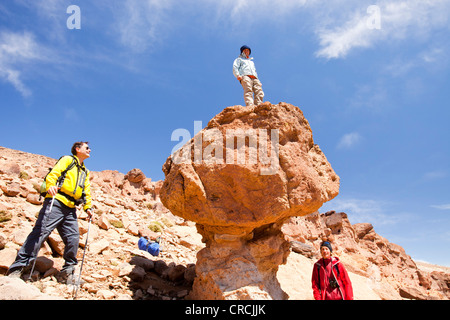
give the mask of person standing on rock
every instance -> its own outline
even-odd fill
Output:
[[[332,257],[332,247],[329,241],[324,241],[320,247],[322,258],[314,264],[312,278],[312,286],[314,298],[316,300],[353,300],[353,291],[351,281],[345,268],[337,257]]]
[[[14,277],[21,277],[24,271],[33,265],[33,261],[37,258],[38,253],[42,245],[47,239],[53,230],[57,229],[64,243],[65,247],[63,256],[65,263],[60,273],[60,281],[67,281],[68,284],[73,283],[75,266],[77,265],[77,252],[79,244],[79,233],[76,210],[76,205],[84,204],[83,208],[90,217],[92,216],[92,206],[89,177],[89,173],[84,164],[84,160],[90,157],[91,150],[87,142],[75,142],[72,147],[71,151],[74,156],[67,156],[61,157],[53,168],[46,177],[45,181],[46,185],[46,196],[37,220],[33,229],[19,251],[14,262],[8,269],[8,275]]]
[[[260,105],[263,101],[264,93],[262,89],[262,85],[258,78],[253,58],[250,58],[251,51],[250,47],[245,45],[240,48],[240,56],[234,60],[233,67],[233,74],[241,84],[243,88],[244,92],[244,99],[246,106],[255,105]]]

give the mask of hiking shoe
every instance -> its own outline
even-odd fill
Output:
[[[78,284],[79,276],[74,273],[73,273],[67,277],[66,284],[69,285],[74,285],[81,286],[86,282],[82,279],[81,278]]]
[[[77,285],[81,286],[86,282],[83,280],[81,278],[78,284],[79,276],[79,274],[75,274],[75,268],[71,267],[70,268],[64,269],[60,271],[58,276],[57,279],[59,283],[62,283],[68,285]]]
[[[10,270],[8,270],[7,275],[8,277],[15,278],[21,278],[21,275],[22,277],[24,271],[22,267],[17,267]]]
[[[75,269],[72,268],[68,269],[64,269],[59,272],[56,277],[58,282],[60,283],[67,284],[72,284],[69,282],[73,280],[70,280],[73,278],[74,270]]]

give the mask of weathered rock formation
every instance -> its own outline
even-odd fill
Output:
[[[196,253],[204,247],[194,223],[172,215],[159,200],[159,192],[163,181],[150,181],[149,177],[134,183],[128,180],[142,175],[138,169],[134,169],[125,174],[109,170],[91,173],[91,189],[96,212],[90,229],[89,242],[82,278],[86,281],[78,293],[79,299],[141,299],[145,300],[164,299],[184,299],[191,290],[195,275]],[[311,271],[319,253],[318,248],[323,236],[332,239],[335,253],[346,266],[353,285],[355,299],[450,299],[450,268],[411,260],[401,247],[393,244],[377,234],[369,223],[351,225],[345,213],[331,212],[320,214],[316,212],[302,217],[290,217],[282,229],[290,243],[292,251],[285,264],[279,267],[277,278],[283,290],[294,300],[312,299],[311,280]],[[0,147],[0,299],[52,299],[56,297],[70,299],[72,292],[66,285],[57,282],[57,275],[63,264],[63,241],[55,230],[41,249],[33,276],[34,282],[11,281],[4,274],[16,255],[35,222],[40,205],[29,201],[31,197],[38,196],[35,188],[57,160],[43,156]],[[137,240],[144,235],[153,238],[163,236],[163,250],[157,258],[144,251],[137,249]],[[78,258],[82,257],[88,225],[85,214],[79,210],[80,248]],[[8,188],[18,188],[19,194],[4,192]],[[35,294],[33,288],[38,288],[42,294]]]
[[[281,231],[282,224],[290,217],[307,215],[314,212],[338,194],[339,178],[333,170],[318,145],[314,144],[311,129],[300,108],[284,103],[273,105],[267,102],[257,106],[249,107],[235,106],[226,108],[212,119],[205,128],[166,161],[162,169],[166,176],[160,195],[162,203],[174,214],[197,223],[197,229],[207,246],[197,254],[196,277],[191,295],[195,299],[283,299],[287,296],[280,288],[276,275],[279,265],[285,263],[289,250],[289,245]]]

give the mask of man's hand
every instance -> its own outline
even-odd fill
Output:
[[[53,197],[58,193],[58,189],[60,189],[56,186],[51,186],[47,191],[47,193],[51,195]]]
[[[89,218],[92,218],[93,212],[91,208],[90,208],[86,210],[87,215],[88,213]]]

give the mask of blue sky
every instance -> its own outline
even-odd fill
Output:
[[[401,246],[415,259],[450,266],[450,164],[449,131],[450,1],[378,1],[348,0],[344,1],[170,0],[95,0],[8,0],[0,2],[0,108],[1,146],[57,158],[68,153],[73,141],[89,140],[92,148],[92,157],[85,163],[94,171],[109,169],[125,173],[137,167],[154,180],[163,179],[162,165],[178,141],[171,141],[171,133],[180,127],[194,132],[194,121],[202,121],[203,126],[225,107],[243,103],[242,88],[232,74],[232,63],[243,44],[249,44],[267,100],[273,103],[288,102],[301,108],[313,129],[314,138],[341,179],[340,195],[320,209],[345,211],[352,222],[371,222],[378,233]],[[79,20],[73,10],[66,11],[70,5],[79,6]],[[80,29],[68,29],[72,22],[79,22]]]

